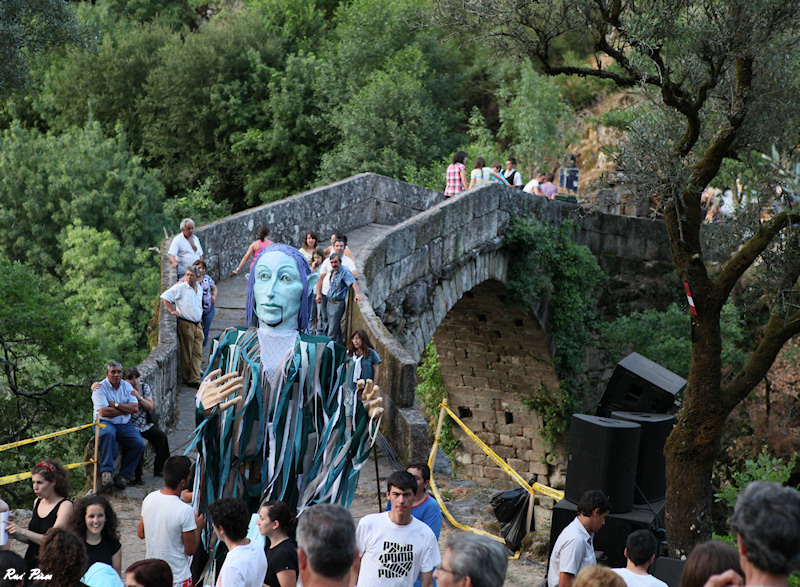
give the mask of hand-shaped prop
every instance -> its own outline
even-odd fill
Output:
[[[238,396],[228,401],[220,403],[225,399],[231,395],[240,392],[243,388],[243,377],[233,372],[220,376],[222,372],[221,369],[217,369],[208,374],[201,384],[197,394],[200,399],[200,403],[203,410],[209,410],[218,405],[220,411],[227,409],[241,402],[243,398]]]
[[[381,405],[383,401],[381,394],[380,386],[375,385],[371,379],[364,380],[358,379],[356,388],[358,395],[370,417],[371,418],[381,415],[385,409]]]

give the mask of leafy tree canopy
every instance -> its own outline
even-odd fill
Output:
[[[0,97],[9,95],[12,91],[26,89],[30,84],[30,60],[33,55],[59,46],[68,45],[87,46],[90,40],[86,32],[78,22],[73,11],[64,0],[4,0],[0,5]]]
[[[0,445],[33,436],[32,431],[42,434],[75,425],[76,419],[87,424],[92,417],[86,389],[88,377],[102,369],[96,346],[78,330],[73,328],[63,290],[52,277],[19,262],[13,262],[0,256],[0,292],[3,302],[0,306]],[[0,469],[7,473],[28,471],[37,458],[41,458],[41,445],[28,445],[0,453]],[[48,441],[47,454],[73,463],[82,452],[81,445],[87,437],[73,434]],[[13,499],[17,486],[7,486]]]
[[[158,255],[147,248],[158,245],[161,240],[163,188],[156,172],[143,170],[139,158],[129,154],[123,132],[106,139],[97,123],[91,123],[84,129],[72,130],[62,135],[46,135],[14,125],[0,137],[0,175],[5,179],[0,186],[0,254],[26,263],[37,272],[62,277],[67,291],[81,295],[69,301],[73,327],[104,323],[110,330],[94,329],[93,339],[105,340],[103,350],[109,358],[132,359],[135,349],[144,349],[144,327],[152,311],[149,300],[158,295]],[[148,278],[138,272],[149,269]],[[120,328],[120,336],[108,336]],[[114,321],[112,315],[127,322]]]

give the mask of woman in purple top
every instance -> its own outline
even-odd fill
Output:
[[[206,346],[208,338],[211,323],[215,314],[215,304],[218,291],[214,281],[211,277],[206,274],[206,263],[202,260],[194,261],[194,265],[198,266],[200,274],[200,278],[198,282],[203,291],[203,296],[202,305],[203,311],[202,320],[204,337],[203,346]]]

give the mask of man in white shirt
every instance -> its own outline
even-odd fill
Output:
[[[604,524],[610,510],[610,503],[605,493],[601,490],[589,490],[583,494],[577,508],[578,512],[577,516],[561,533],[557,539],[550,556],[548,574],[548,587],[571,587],[575,577],[582,568],[596,564],[596,559],[593,546],[593,536]]]
[[[509,157],[506,163],[506,169],[503,173],[503,175],[510,185],[515,188],[520,189],[522,188],[522,182],[521,175],[515,168],[517,162],[514,157]]]
[[[195,515],[192,507],[181,500],[181,492],[192,486],[191,462],[187,456],[172,456],[165,462],[163,473],[165,486],[162,490],[150,493],[142,502],[142,513],[137,529],[138,538],[146,540],[146,557],[161,559],[167,562],[172,570],[174,587],[191,587],[190,557],[194,554],[200,541],[200,530],[204,523],[202,515]]]
[[[360,520],[356,532],[356,541],[361,557],[357,587],[410,587],[419,575],[422,587],[433,587],[433,568],[440,564],[441,559],[436,538],[432,530],[424,523],[412,516],[411,511],[417,487],[415,478],[407,471],[396,471],[390,475],[387,481],[387,499],[391,501],[392,507],[388,512],[367,515]]]
[[[624,553],[627,560],[627,567],[611,569],[624,579],[627,587],[667,587],[666,583],[648,574],[648,569],[655,559],[658,543],[656,538],[650,530],[643,529],[633,532],[628,536]]]
[[[523,191],[530,193],[535,195],[544,196],[540,186],[544,182],[545,174],[539,171],[534,179],[533,179],[524,186]]]
[[[172,266],[176,268],[178,279],[182,277],[187,267],[191,266],[195,261],[203,259],[203,250],[198,239],[194,234],[195,223],[191,218],[184,218],[181,222],[180,226],[181,234],[176,235],[171,242],[168,252],[169,260]]]
[[[264,549],[251,541],[247,536],[250,515],[244,500],[231,498],[221,498],[210,504],[208,511],[214,531],[218,538],[225,543],[228,553],[217,578],[216,587],[261,587],[267,571],[267,561]]]
[[[197,266],[190,266],[185,269],[184,280],[177,283],[161,294],[162,303],[168,312],[177,317],[177,326],[181,356],[181,369],[184,382],[191,387],[198,388],[201,379],[202,345],[204,336],[202,324],[202,311],[203,292],[202,287],[198,284],[199,270]]]

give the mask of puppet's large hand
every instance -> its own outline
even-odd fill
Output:
[[[381,415],[385,409],[381,405],[383,401],[381,394],[380,386],[374,385],[373,380],[369,379],[365,381],[360,379],[357,383],[357,387],[358,396],[361,400],[371,419],[372,418]]]
[[[243,377],[239,376],[234,372],[221,375],[221,369],[216,369],[210,373],[203,381],[200,386],[197,393],[202,409],[207,411],[218,405],[220,410],[224,410],[241,402],[243,398],[240,395],[222,403],[221,402],[230,396],[238,393],[243,389]]]

